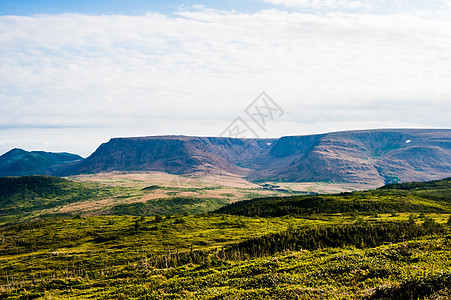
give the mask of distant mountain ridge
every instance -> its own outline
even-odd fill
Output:
[[[70,163],[73,163],[84,159],[80,156],[75,154],[65,153],[56,153],[40,151],[27,151],[17,148],[15,148],[0,156],[0,177],[5,176],[41,175],[50,174]]]
[[[320,181],[362,183],[377,185],[396,182],[436,180],[451,176],[451,129],[378,129],[374,130],[346,131],[304,136],[288,136],[277,139],[238,139],[219,137],[161,136],[127,138],[114,138],[98,147],[96,151],[86,159],[48,170],[53,175],[68,175],[116,171],[160,171],[179,174],[236,174],[257,181],[287,181],[298,182],[309,181],[313,182]]]

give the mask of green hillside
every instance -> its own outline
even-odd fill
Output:
[[[15,223],[35,217],[46,217],[46,212],[53,208],[90,199],[96,199],[113,196],[120,192],[120,188],[116,187],[107,187],[96,184],[76,182],[57,177],[45,176],[24,176],[20,177],[0,177],[0,223]]]
[[[451,186],[449,179],[431,183],[389,186],[377,190],[333,195],[262,199],[238,203],[219,210],[224,213],[216,213],[138,216],[122,215],[82,216],[63,217],[23,222],[0,228],[0,299],[7,299],[447,299],[451,298],[451,217],[446,194]],[[17,186],[24,190],[26,180],[42,180],[38,189],[26,188],[28,195],[53,198],[67,194],[67,185],[78,184],[55,178],[15,178]],[[260,206],[260,215],[246,216],[231,212],[231,208],[242,211],[258,203],[270,203]],[[278,204],[300,208],[295,214],[282,214],[274,217]],[[10,198],[22,204],[16,188]],[[441,194],[445,200],[432,200],[436,197]]]
[[[361,214],[395,213],[399,212],[440,213],[447,213],[451,212],[451,177],[447,179],[422,183],[415,183],[393,184],[375,190],[343,193],[334,195],[279,197],[256,199],[234,203],[219,209],[216,213],[230,214],[247,216],[272,217],[288,215],[295,216],[309,216],[313,214],[328,214],[345,213],[352,214],[356,213]]]

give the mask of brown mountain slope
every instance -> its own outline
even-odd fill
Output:
[[[371,130],[338,132],[321,135],[284,137],[278,140],[264,158],[264,163],[250,176],[255,179],[278,179],[284,181],[327,181],[383,184],[387,182],[399,181],[431,180],[445,177],[451,175],[451,130],[432,130],[388,129],[386,130]]]

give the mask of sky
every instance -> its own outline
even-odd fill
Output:
[[[92,1],[6,1],[0,0],[0,155],[14,148],[75,153],[87,157],[101,144],[114,137],[168,135],[222,136],[238,123],[248,129],[248,137],[274,137],[322,133],[334,131],[380,128],[451,128],[451,0],[330,0],[158,1],[130,0]]]

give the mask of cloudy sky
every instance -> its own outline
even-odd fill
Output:
[[[87,156],[101,143],[113,137],[170,134],[218,136],[238,117],[242,118],[257,136],[266,137],[319,133],[341,130],[376,128],[450,128],[451,112],[451,0],[314,0],[148,1],[140,0],[88,1],[0,0],[0,155],[16,146],[28,150],[65,151]],[[268,118],[265,128],[257,127],[244,111],[262,91],[266,92],[284,113]]]

